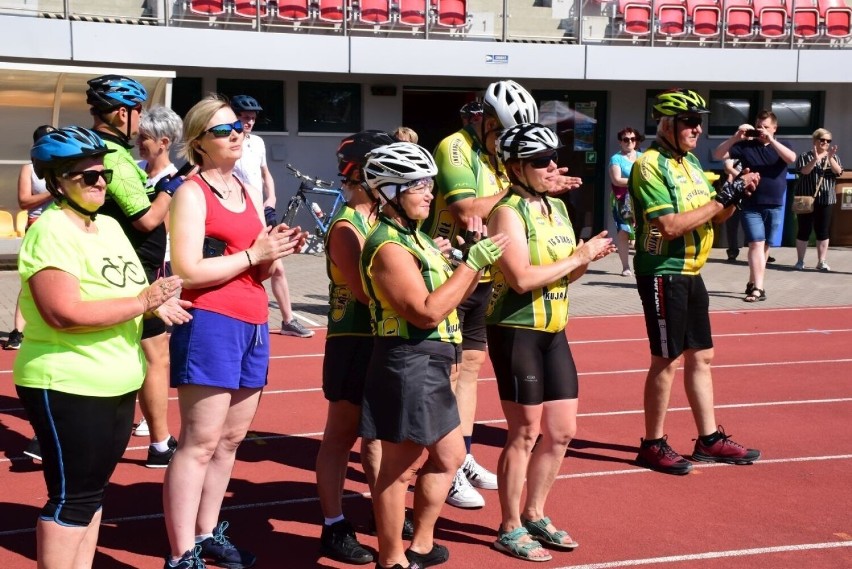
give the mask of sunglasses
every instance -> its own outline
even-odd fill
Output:
[[[819,142],[827,144],[831,144],[832,143],[832,139],[819,138]]]
[[[636,141],[636,137],[630,137],[624,136],[626,137],[621,138],[621,142],[627,143]]]
[[[397,190],[401,192],[406,192],[414,194],[421,194],[432,191],[434,184],[433,178],[425,178],[419,180],[413,181],[407,184],[399,185]]]
[[[214,126],[204,131],[205,134],[210,133],[217,138],[222,138],[229,137],[232,131],[236,131],[239,135],[243,133],[243,126],[241,121],[239,120],[231,124],[227,123]]]
[[[702,116],[686,116],[684,117],[678,117],[677,120],[686,127],[693,128],[697,127],[702,124]]]
[[[103,170],[91,170],[68,172],[62,176],[69,179],[79,176],[81,176],[84,184],[90,187],[96,185],[99,178],[103,178],[107,185],[111,182],[113,175],[113,171],[109,169]]]
[[[551,162],[557,163],[558,159],[558,154],[555,152],[552,153],[533,157],[526,160],[532,167],[537,169],[550,167],[549,166]]]

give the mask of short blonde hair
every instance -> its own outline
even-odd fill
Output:
[[[184,142],[178,154],[194,165],[202,165],[204,154],[199,151],[197,140],[205,134],[210,119],[222,108],[230,108],[230,104],[223,96],[216,94],[210,94],[194,105],[187,113],[183,123],[183,136]]]
[[[403,126],[399,126],[392,134],[393,138],[400,142],[409,142],[417,144],[419,139],[418,134],[412,129],[408,127]]]
[[[821,127],[814,131],[812,136],[813,140],[821,139],[823,138],[828,139],[832,139],[832,133],[826,129]]]

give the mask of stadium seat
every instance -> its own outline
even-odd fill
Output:
[[[657,29],[659,34],[666,36],[680,36],[687,33],[687,11],[686,6],[683,0],[654,0],[654,6],[657,22]]]
[[[17,214],[15,219],[16,225],[15,229],[20,237],[23,237],[26,231],[28,219],[28,212],[25,210],[20,210]]]
[[[719,35],[721,27],[720,24],[721,11],[717,0],[687,0],[687,13],[692,22],[692,31],[693,35],[701,37],[715,37]]]
[[[747,39],[753,37],[754,33],[754,13],[749,0],[725,0],[724,4],[726,27],[725,33],[729,37],[735,39]]]
[[[435,23],[437,26],[451,28],[460,28],[467,27],[469,20],[466,5],[466,0],[438,0],[435,8],[436,18]]]
[[[758,36],[768,39],[782,39],[787,37],[787,12],[784,4],[784,0],[753,0],[753,9],[755,14],[758,27]]]
[[[246,18],[256,18],[258,14],[258,4],[259,6],[260,17],[266,17],[268,13],[268,8],[266,0],[234,0],[234,12],[239,16]]]
[[[225,0],[189,0],[189,11],[195,14],[205,16],[213,16],[220,15],[225,13]]]
[[[789,19],[794,37],[807,39],[818,37],[821,33],[819,12],[814,0],[787,0],[786,6]]]
[[[391,7],[388,0],[360,0],[358,12],[358,20],[363,23],[371,25],[383,25],[391,22]]]
[[[651,5],[650,0],[618,0],[618,14],[622,19],[622,29],[627,34],[637,36],[650,34],[651,28]]]
[[[852,10],[846,5],[845,0],[818,0],[819,12],[823,19],[824,31],[826,36],[832,38],[846,38],[852,36]]]
[[[426,0],[399,0],[398,9],[398,20],[400,24],[413,27],[420,27],[425,26],[427,19],[427,4]]]
[[[325,22],[340,24],[347,18],[346,8],[343,0],[319,0],[318,9],[318,19]]]
[[[4,210],[0,210],[0,238],[17,238],[18,234],[15,228],[12,214],[9,212]]]
[[[277,15],[278,18],[286,21],[297,22],[308,20],[312,18],[313,12],[312,6],[308,0],[279,0],[278,4]]]

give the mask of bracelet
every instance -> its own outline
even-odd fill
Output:
[[[245,252],[250,267],[253,266],[253,263],[248,250],[243,251]]]

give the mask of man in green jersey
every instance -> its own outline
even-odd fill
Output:
[[[710,365],[714,354],[709,317],[709,297],[699,272],[706,261],[713,241],[713,223],[723,223],[745,196],[752,194],[761,176],[745,170],[736,179],[726,182],[717,193],[706,178],[698,159],[692,154],[702,130],[702,116],[709,113],[703,98],[692,90],[674,89],[657,95],[653,112],[658,124],[656,140],[636,162],[630,176],[629,190],[634,206],[637,225],[635,272],[643,307],[652,356],[644,390],[645,430],[637,459],[639,465],[668,474],[687,474],[693,466],[668,445],[664,425],[672,384],[678,367],[683,364],[686,393],[699,432],[692,460],[738,464],[749,464],[760,458],[760,452],[735,443],[716,422],[713,404],[713,389]]]

